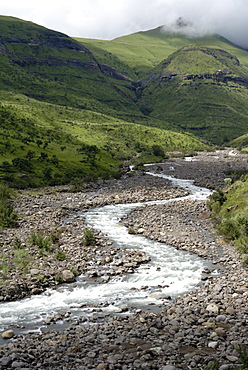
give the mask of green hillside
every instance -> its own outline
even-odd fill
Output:
[[[230,145],[237,148],[243,152],[248,152],[248,134],[244,134],[246,135],[241,135],[241,136],[235,139],[231,142],[230,141]]]
[[[79,38],[76,39],[95,53],[94,54],[96,57],[107,52],[111,53],[134,70],[139,78],[143,77],[146,74],[154,67],[173,53],[182,48],[193,43],[198,46],[224,49],[230,53],[234,54],[242,63],[248,66],[248,52],[238,47],[219,35],[190,38],[182,34],[169,32],[163,30],[163,27],[159,27],[152,30],[139,32],[126,36],[120,37],[110,41]]]
[[[216,227],[220,234],[223,235],[226,240],[236,246],[241,255],[243,262],[248,263],[248,222],[247,211],[248,209],[247,204],[248,174],[244,174],[239,178],[241,179],[230,186],[224,191],[218,191],[213,193],[209,202],[208,203],[209,208],[212,212],[212,216],[216,223]]]
[[[221,49],[201,47],[190,45],[174,53],[152,70],[143,82],[138,105],[143,112],[162,120],[165,116],[167,121],[174,127],[178,127],[182,130],[193,133],[202,138],[220,145],[230,141],[248,131],[248,68],[240,63],[235,56]]]
[[[162,27],[152,30],[133,34],[108,41],[80,39],[97,56],[106,57],[111,64],[111,51],[113,63],[117,60],[126,65],[127,76],[130,66],[136,75],[136,103],[145,116],[159,120],[154,124],[162,128],[166,126],[182,132],[190,132],[210,142],[220,145],[224,144],[247,132],[248,128],[248,52],[234,45],[224,38],[218,35],[195,38],[189,38],[182,34],[163,32]],[[125,69],[123,64],[121,69]]]
[[[111,41],[73,39],[61,33],[16,18],[0,16],[0,175],[0,179],[13,186],[20,187],[62,184],[78,181],[119,176],[124,165],[148,161],[158,161],[169,152],[176,150],[184,153],[208,148],[205,143],[222,145],[248,132],[248,53],[216,35],[192,40],[178,34],[161,33],[159,29],[138,33]]]
[[[133,101],[134,94],[130,88],[131,82],[123,76],[103,67],[88,49],[65,35],[28,22],[9,17],[0,17],[0,61],[1,65],[0,76],[0,88],[9,91],[17,91],[30,97],[51,103],[72,106],[96,111],[117,116],[133,114],[137,115],[141,114]]]
[[[12,186],[21,188],[63,184],[79,181],[91,181],[100,178],[118,177],[122,172],[123,164],[156,161],[161,160],[161,151],[181,150],[184,154],[197,150],[209,149],[208,147],[192,136],[126,122],[100,113],[82,109],[52,104],[35,100],[20,94],[1,92],[0,96],[1,100],[0,111],[0,179]]]

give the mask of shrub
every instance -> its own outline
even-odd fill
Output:
[[[32,246],[36,246],[39,248],[41,256],[46,254],[52,250],[52,244],[51,237],[46,235],[42,232],[37,232],[39,233],[33,232],[32,232],[30,236],[29,241]]]
[[[51,240],[53,244],[59,241],[59,240],[62,230],[57,230],[56,232],[52,232],[50,235]]]
[[[61,251],[63,250],[58,250],[57,254],[56,255],[56,259],[60,261],[62,261],[66,259],[66,255],[65,252]]]
[[[33,167],[29,160],[25,158],[21,158],[17,157],[12,160],[12,162],[13,166],[19,170],[22,171],[30,171]]]
[[[233,181],[232,178],[225,178],[224,181],[226,185],[230,186],[231,185]]]
[[[85,246],[87,246],[92,245],[92,246],[96,244],[96,239],[94,235],[94,230],[92,229],[87,228],[84,230],[84,234],[83,239],[82,241]]]
[[[15,250],[19,250],[24,248],[24,245],[21,240],[17,237],[16,236],[13,243],[13,247]]]
[[[129,228],[128,230],[128,234],[136,234],[134,230],[135,229]]]
[[[240,254],[242,258],[243,263],[247,264],[248,262],[248,238],[246,237],[242,237],[244,238],[239,238],[238,243],[237,250]]]
[[[219,225],[218,224],[218,229],[223,236],[229,240],[234,240],[239,238],[240,236],[240,229],[238,224],[236,221],[229,219],[223,219]]]
[[[165,154],[163,149],[158,145],[153,145],[152,147],[152,151],[154,155],[160,157],[164,157]]]
[[[0,184],[0,227],[12,227],[16,226],[17,222],[16,223],[18,216],[13,210],[13,206],[9,198],[13,195],[13,191],[6,185],[2,184]]]
[[[214,215],[215,215],[219,212],[221,207],[225,202],[227,199],[227,198],[223,191],[219,189],[218,189],[210,195],[209,200],[207,203],[207,207],[211,210]]]
[[[205,367],[204,366],[204,370],[218,370],[219,368],[219,362],[217,361],[215,361],[211,363]]]
[[[10,201],[6,200],[4,201],[0,201],[0,226],[3,227],[15,227],[17,224],[18,215],[13,210],[13,206]]]
[[[239,344],[238,346],[237,344],[236,351],[239,353],[240,359],[242,363],[242,367],[239,369],[247,370],[248,368],[248,350],[246,345],[244,344]]]

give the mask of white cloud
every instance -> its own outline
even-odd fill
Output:
[[[179,17],[181,17],[191,22],[193,26],[188,28],[188,32],[201,34],[208,33],[218,33],[236,43],[244,47],[248,47],[248,24],[247,20],[248,16],[248,0],[242,0],[128,0],[70,0],[72,1],[46,0],[21,0],[9,0],[0,5],[0,13],[4,15],[11,15],[40,24],[52,29],[60,31],[72,36],[76,36],[105,39],[110,39],[141,30],[147,30],[162,25],[172,26]]]

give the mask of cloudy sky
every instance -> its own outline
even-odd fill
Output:
[[[142,30],[146,30],[154,28],[161,25],[165,25],[169,28],[173,28],[177,19],[181,17],[190,22],[190,26],[185,28],[185,32],[193,34],[218,33],[243,47],[248,48],[248,0],[66,0],[7,0],[0,3],[0,15],[9,15],[34,22],[49,28],[66,33],[71,36],[79,36],[87,38],[110,39]]]

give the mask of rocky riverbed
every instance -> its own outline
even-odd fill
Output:
[[[247,332],[248,316],[247,307],[248,291],[247,268],[242,265],[234,248],[226,243],[215,234],[204,202],[188,200],[153,206],[145,206],[133,211],[122,221],[134,232],[142,232],[145,236],[195,253],[224,267],[223,274],[214,276],[207,271],[200,286],[192,292],[167,302],[156,312],[138,309],[129,314],[124,307],[121,312],[101,317],[97,312],[89,317],[83,316],[76,320],[70,319],[70,312],[62,313],[46,321],[48,325],[62,319],[68,323],[67,328],[61,332],[52,330],[42,334],[15,335],[11,330],[4,334],[12,338],[0,347],[0,369],[12,368],[29,369],[160,369],[168,370],[179,369],[201,369],[216,361],[216,369],[234,369],[241,364],[240,354],[248,344]],[[102,233],[95,234],[96,244],[87,246],[83,241],[85,226],[83,218],[75,216],[93,207],[109,204],[133,202],[179,197],[186,194],[185,190],[170,186],[168,180],[157,178],[139,172],[128,174],[121,180],[102,182],[88,187],[77,193],[70,193],[67,188],[47,189],[37,192],[20,194],[16,202],[16,211],[22,214],[18,228],[1,231],[1,251],[9,268],[1,273],[0,298],[3,302],[42,292],[47,286],[56,288],[61,282],[73,282],[78,274],[87,274],[89,279],[99,279],[99,282],[107,281],[117,274],[132,273],[140,263],[149,263],[149,257],[136,251],[127,251],[114,248]],[[179,177],[197,178],[198,184],[214,188],[220,186],[229,175],[225,170],[238,170],[247,169],[247,158],[243,156],[230,156],[225,151],[217,160],[216,153],[201,154],[197,161],[170,160],[160,166],[166,171]],[[54,236],[54,244],[50,251],[41,255],[39,247],[30,245],[30,234],[38,231]],[[22,265],[19,251],[27,253],[25,258],[30,262]],[[58,259],[58,251],[63,252],[63,259]],[[157,165],[152,170],[158,172],[161,168]],[[11,265],[11,261],[19,256],[19,260]]]

